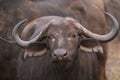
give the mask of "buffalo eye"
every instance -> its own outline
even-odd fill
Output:
[[[78,36],[77,35],[76,33],[70,33],[72,34],[68,34],[68,40],[74,39]]]
[[[49,34],[48,39],[53,42],[55,41],[55,36],[51,35],[50,36]]]

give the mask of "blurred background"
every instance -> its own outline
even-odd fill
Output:
[[[115,39],[109,43],[108,44],[108,48],[109,46],[108,51],[109,51],[108,54],[108,58],[107,62],[106,71],[108,79],[109,80],[120,80],[120,32],[119,34],[116,39]],[[120,24],[120,0],[106,0],[106,3],[108,12],[109,12],[116,17]]]

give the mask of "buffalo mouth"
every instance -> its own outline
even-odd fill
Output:
[[[70,60],[61,60],[55,59],[51,61],[53,62],[51,63],[58,64],[56,63],[60,64],[65,63],[70,63],[72,61]]]
[[[59,70],[63,70],[61,71],[68,69],[72,64],[72,60],[61,60],[53,59],[52,62],[53,66]]]

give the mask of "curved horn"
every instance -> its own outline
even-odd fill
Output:
[[[83,27],[83,30],[85,34],[86,35],[96,39],[102,42],[107,42],[113,40],[117,34],[119,29],[119,24],[117,20],[114,18],[116,17],[114,17],[109,13],[105,12],[105,16],[106,14],[111,20],[113,24],[112,30],[107,34],[105,35],[100,35],[93,33],[89,31]]]
[[[56,16],[43,16],[45,17],[41,17],[39,18],[34,20],[33,22],[34,22],[42,23],[42,27],[40,27],[40,30],[38,34],[36,35],[38,36],[36,36],[30,40],[29,41],[25,41],[20,38],[17,32],[18,28],[25,22],[28,20],[26,19],[25,19],[19,22],[14,28],[12,32],[12,35],[15,40],[17,43],[19,45],[23,47],[26,47],[30,45],[28,44],[34,43],[38,40],[43,32],[47,29],[49,24],[52,23],[56,22],[56,20],[60,19],[64,19],[62,17]],[[32,23],[31,24],[32,26]],[[33,23],[33,24],[34,24],[35,23]],[[29,24],[28,23],[28,25],[29,25]],[[44,24],[44,25],[43,26],[43,24]]]
[[[96,34],[88,30],[78,22],[76,22],[76,21],[72,19],[72,20],[74,23],[78,28],[83,30],[84,35],[88,37],[88,36],[92,38],[96,39],[102,42],[107,42],[113,40],[111,39],[115,39],[113,38],[117,35],[119,28],[119,24],[117,20],[114,18],[116,17],[114,17],[109,13],[105,12],[105,16],[106,14],[111,20],[113,24],[112,30],[107,34],[106,35],[102,35]],[[70,18],[70,20],[71,20],[71,19]]]
[[[34,38],[29,41],[25,41],[20,38],[17,32],[18,28],[25,22],[27,21],[27,19],[23,19],[25,20],[20,21],[14,28],[12,32],[12,35],[14,39],[15,39],[18,44],[19,45],[23,47],[27,47],[30,43],[34,43],[37,39],[38,41],[39,36],[41,35],[43,31],[42,31]]]

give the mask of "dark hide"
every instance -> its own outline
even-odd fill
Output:
[[[18,71],[19,75],[17,76],[19,80],[100,80],[100,73],[101,71],[99,66],[100,59],[99,58],[105,55],[100,52],[101,51],[95,52],[86,52],[83,50],[81,50],[79,49],[76,57],[71,68],[67,70],[63,71],[62,70],[55,67],[54,66],[51,62],[51,56],[49,52],[48,52],[44,55],[40,57],[35,56],[29,57],[28,56],[25,60],[24,57],[24,52],[22,52],[19,56],[19,60],[18,69],[19,69]],[[94,44],[96,44],[91,47],[89,47],[89,49],[93,49],[94,47],[98,47],[96,46],[95,45],[99,45],[100,46],[97,41],[96,43],[94,39],[93,41],[94,41]],[[89,44],[89,46],[91,46],[91,41],[92,41],[91,39],[90,44],[88,39],[87,41]],[[81,43],[80,44],[82,45],[84,41]],[[98,58],[98,55],[100,57]]]
[[[0,40],[0,80],[12,80],[10,79],[14,80],[18,79],[16,77],[16,69],[17,71],[16,67],[17,63],[18,51],[21,49],[19,48],[18,47],[16,44],[11,44],[1,39]]]

